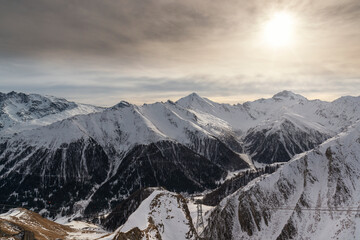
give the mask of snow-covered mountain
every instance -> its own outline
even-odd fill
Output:
[[[332,102],[328,102],[317,100],[309,100],[302,96],[288,91],[284,91],[276,94],[271,99],[261,99],[251,102],[246,102],[243,104],[232,105],[215,103],[208,99],[202,98],[194,93],[176,102],[196,115],[199,123],[203,128],[215,131],[219,129],[243,143],[246,151],[255,161],[263,163],[283,162],[287,161],[296,154],[308,150],[321,143],[326,139],[339,133],[355,122],[360,119],[360,97],[342,97]]]
[[[360,220],[359,216],[360,202],[360,186],[359,182],[360,176],[360,121],[346,131],[329,140],[312,150],[296,156],[288,163],[272,174],[254,181],[223,200],[212,213],[208,226],[205,231],[205,235],[210,239],[356,239],[360,234]]]
[[[8,93],[0,93],[0,131],[1,135],[16,133],[21,131],[35,128],[41,126],[48,125],[54,122],[79,114],[87,114],[104,110],[102,108],[89,105],[76,103],[67,101],[67,100],[50,96],[44,96],[37,94],[30,94],[18,93],[13,91]]]

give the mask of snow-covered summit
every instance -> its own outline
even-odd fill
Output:
[[[285,99],[290,100],[307,100],[306,98],[299,94],[296,94],[290,91],[286,90],[282,91],[274,95],[272,98],[276,100],[281,100]]]
[[[192,93],[184,97],[179,99],[178,101],[194,101],[196,99],[200,100],[204,98],[200,97],[200,95],[195,92]]]
[[[176,101],[176,103],[184,107],[192,109],[192,108],[196,108],[200,107],[204,108],[208,107],[209,108],[213,107],[214,102],[206,98],[204,98],[200,96],[196,93],[194,92],[187,96],[180,99]]]

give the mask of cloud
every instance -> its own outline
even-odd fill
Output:
[[[0,0],[0,91],[15,90],[52,94],[78,99],[85,102],[98,103],[102,97],[111,96],[101,104],[112,105],[122,98],[138,103],[178,97],[195,91],[207,97],[232,98],[232,102],[245,100],[248,96],[271,95],[284,89],[309,93],[322,90],[333,96],[341,94],[356,94],[353,85],[359,83],[360,70],[360,48],[358,43],[360,35],[360,4],[355,0],[288,1],[282,0],[261,1],[229,0],[220,1],[197,0],[117,0],[80,0],[76,1],[44,0],[20,1]],[[273,52],[262,46],[258,38],[262,25],[275,11],[291,11],[299,18],[298,45],[290,51]]]
[[[227,4],[215,4],[204,1],[185,1],[157,0],[139,1],[123,0],[119,1],[107,0],[99,2],[94,0],[80,1],[61,1],[57,0],[51,1],[39,0],[31,1],[13,1],[2,1],[2,6],[0,10],[0,51],[8,54],[29,55],[52,55],[66,57],[63,55],[82,55],[102,56],[115,55],[121,58],[129,58],[147,53],[138,51],[146,49],[146,44],[151,42],[166,43],[175,43],[204,38],[211,31],[221,30],[227,21],[223,14],[227,14],[230,9]]]
[[[85,61],[90,58],[100,59],[106,63],[113,62],[127,66],[142,64],[156,65],[156,60],[165,65],[167,59],[180,62],[187,61],[192,57],[196,60],[204,55],[211,55],[215,45],[217,50],[223,46],[223,51],[230,51],[229,39],[240,42],[249,40],[258,29],[258,25],[268,17],[269,13],[283,9],[296,12],[315,20],[308,23],[312,26],[321,23],[321,28],[331,28],[331,20],[338,19],[352,23],[359,21],[360,4],[356,1],[336,3],[329,1],[282,1],[249,1],[227,0],[221,2],[202,0],[141,0],[137,1],[129,0],[108,0],[100,1],[92,0],[68,1],[54,0],[50,1],[44,0],[24,1],[2,0],[0,11],[0,50],[1,56],[46,59],[66,59],[66,61]],[[192,56],[195,52],[199,56]]]

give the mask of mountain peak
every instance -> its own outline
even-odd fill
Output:
[[[197,94],[197,93],[194,92],[176,101],[176,103],[180,103],[182,105],[186,104],[187,105],[195,101],[200,102],[202,102],[206,100]]]
[[[3,101],[10,98],[15,98],[19,97],[23,99],[23,98],[27,98],[29,96],[25,94],[20,92],[19,93],[14,91],[10,91],[12,92],[4,93],[0,92],[0,101]]]
[[[18,93],[14,91],[10,91],[12,92],[9,92],[5,95],[11,96],[19,94]]]
[[[112,107],[114,108],[119,108],[130,107],[131,105],[129,102],[125,101],[121,100],[123,101],[121,101],[117,104]]]
[[[299,99],[306,100],[306,98],[301,95],[293,93],[293,92],[286,90],[284,90],[274,95],[272,98],[276,100],[284,99],[288,99],[292,100]]]
[[[195,92],[194,92],[192,93],[187,96],[186,96],[183,98],[181,99],[192,99],[190,100],[199,99],[204,99],[200,96]]]
[[[187,96],[192,97],[201,97],[195,92],[192,93]]]

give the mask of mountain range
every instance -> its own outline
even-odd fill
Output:
[[[354,206],[359,203],[355,196],[356,163],[357,159],[357,144],[336,144],[346,138],[355,141],[360,117],[360,97],[342,97],[334,101],[309,100],[302,96],[288,91],[283,91],[270,98],[234,105],[217,103],[193,93],[176,101],[160,102],[138,106],[122,101],[112,107],[104,108],[71,102],[53,97],[12,92],[0,94],[0,202],[5,210],[8,205],[28,208],[52,219],[85,219],[94,221],[99,215],[106,215],[113,211],[103,223],[105,228],[114,231],[122,224],[133,227],[124,228],[145,238],[152,234],[167,239],[169,235],[158,229],[165,223],[161,211],[158,216],[151,215],[155,222],[139,225],[126,223],[140,206],[150,207],[150,198],[163,199],[152,194],[135,194],[149,187],[166,188],[156,193],[166,197],[159,202],[174,209],[170,202],[177,200],[183,215],[182,220],[187,227],[186,235],[191,239],[200,238],[200,234],[195,231],[184,196],[195,195],[206,195],[202,202],[215,206],[208,218],[209,222],[203,234],[211,239],[260,239],[271,234],[278,239],[295,238],[310,230],[319,235],[327,226],[303,220],[315,216],[303,211],[304,208],[326,207],[330,209],[344,206],[345,197]],[[357,221],[349,217],[326,222],[330,224],[349,221],[356,227]],[[129,211],[119,219],[114,209],[123,209],[126,205]],[[341,234],[329,233],[329,236],[350,236],[354,231],[341,232]],[[126,239],[118,229],[113,239]],[[157,227],[144,232],[144,226],[153,226]],[[349,159],[349,164],[333,159]],[[349,151],[348,156],[334,157]],[[323,176],[318,176],[324,169],[328,166]],[[288,206],[285,214],[280,208]],[[136,199],[131,205],[128,199]],[[299,180],[304,186],[298,186]],[[334,197],[338,202],[331,202]],[[324,165],[318,166],[322,160]]]

